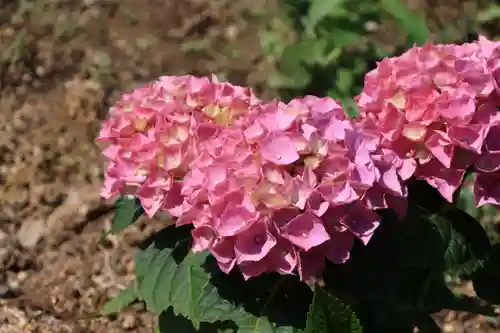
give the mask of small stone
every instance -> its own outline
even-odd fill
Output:
[[[20,287],[20,282],[18,280],[12,279],[13,280],[8,280],[8,282],[7,282],[9,290],[16,292],[19,291]]]
[[[8,235],[4,231],[0,230],[0,247],[2,247],[6,245],[8,239]]]
[[[26,219],[23,223],[20,229],[18,230],[17,235],[18,240],[21,246],[28,249],[33,249],[38,243],[43,236],[45,232],[46,228],[46,224],[44,220],[40,219]]]
[[[443,332],[448,333],[450,333],[455,332],[455,328],[453,324],[449,323],[448,323],[444,325],[443,326]]]
[[[20,271],[17,275],[17,280],[22,283],[23,282],[27,279],[28,275],[29,274],[25,271]]]
[[[131,314],[125,314],[123,318],[122,324],[122,328],[127,330],[131,330],[135,328],[136,326],[137,325],[135,316]]]
[[[1,283],[0,284],[0,299],[6,296],[9,292],[9,286],[7,284]]]

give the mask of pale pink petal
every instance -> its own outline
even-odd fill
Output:
[[[330,238],[324,227],[321,219],[309,212],[305,212],[288,222],[280,231],[280,235],[306,251],[325,242]]]
[[[278,136],[279,135],[267,138],[262,147],[260,151],[262,158],[267,161],[274,163],[278,165],[283,165],[290,164],[294,162],[300,158],[295,148],[294,144],[292,140],[286,136],[282,135]]]

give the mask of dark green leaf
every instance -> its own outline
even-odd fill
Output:
[[[410,183],[408,187],[409,195],[409,201],[411,204],[420,208],[420,211],[416,212],[417,214],[421,215],[422,213],[429,214],[437,213],[446,209],[452,205],[433,187],[429,185],[426,181],[420,180],[415,180]]]
[[[331,332],[342,333],[361,333],[362,329],[356,314],[346,305],[340,300],[327,291],[326,289],[316,286],[315,288],[313,300],[308,314],[306,328],[304,333],[327,333]]]
[[[398,23],[406,32],[411,42],[421,46],[429,40],[429,31],[424,16],[410,11],[407,3],[401,0],[381,0],[382,5],[385,10],[395,18]]]
[[[497,243],[492,247],[489,258],[485,263],[483,267],[476,272],[473,277],[473,284],[477,295],[490,303],[500,305],[500,243]]]
[[[339,69],[337,72],[336,88],[340,91],[344,93],[349,92],[352,87],[353,83],[353,75],[351,71],[347,69]]]
[[[439,213],[427,215],[420,210],[420,215],[413,210],[408,213],[417,219],[408,222],[408,226],[397,239],[396,247],[392,250],[398,251],[399,262],[402,266],[411,267],[425,267],[453,274],[461,274],[470,275],[482,265],[489,249],[489,238],[480,223],[459,209],[453,208]]]
[[[484,249],[478,249],[470,245],[475,242],[469,240],[479,229],[482,236],[478,237],[478,243],[487,242],[484,232],[475,220],[451,221],[436,214],[429,214],[426,210],[410,205],[406,220],[401,221],[389,211],[380,211],[384,219],[367,246],[356,244],[351,253],[351,257],[347,263],[340,265],[329,265],[325,272],[324,279],[337,295],[349,301],[362,323],[366,331],[375,332],[390,332],[411,331],[423,315],[440,310],[449,303],[439,301],[445,298],[441,296],[433,300],[429,295],[438,295],[435,289],[436,281],[443,283],[442,271],[456,270],[469,264],[479,263],[485,259]],[[472,231],[466,231],[471,227],[468,222],[472,223]],[[467,229],[462,229],[465,225]]]
[[[213,258],[204,253],[190,253],[190,235],[188,227],[175,227],[171,226],[156,235],[137,253],[135,268],[137,287],[140,299],[145,301],[148,309],[160,313],[172,307],[174,314],[183,316],[190,319],[197,330],[203,322],[214,323],[222,320],[234,322],[239,328],[238,333],[254,332],[271,333],[279,332],[288,333],[299,332],[300,326],[294,324],[306,311],[296,311],[292,318],[287,317],[292,311],[303,303],[291,300],[300,294],[301,287],[293,286],[293,295],[271,293],[269,284],[263,283],[269,279],[260,278],[245,282],[239,274],[226,275],[218,269]]]
[[[241,312],[241,318],[236,321],[239,328],[238,329],[237,333],[299,333],[303,331],[299,329],[289,326],[279,326],[275,323],[271,321],[265,316],[255,316],[245,312]]]
[[[321,63],[326,55],[327,39],[303,38],[298,42],[287,47],[284,52],[287,54],[292,55],[305,64],[312,65],[319,63]]]
[[[495,316],[495,309],[493,306],[486,304],[478,298],[476,297],[454,293],[447,285],[442,277],[435,276],[437,278],[432,279],[426,294],[425,297],[426,309],[430,312],[437,312],[443,309],[447,309],[462,312],[467,312],[485,315],[488,316]]]
[[[344,111],[351,119],[353,119],[359,116],[360,113],[355,102],[351,99],[342,99],[341,103]]]
[[[301,89],[305,87],[309,84],[311,80],[311,76],[308,72],[302,65],[298,64],[296,68],[292,71],[279,71],[271,73],[268,79],[268,83],[270,87],[280,89]]]
[[[101,311],[101,315],[107,315],[115,313],[118,313],[128,306],[135,302],[137,300],[138,296],[134,286],[132,286],[126,289],[121,290],[119,294],[105,303]]]
[[[442,333],[441,329],[434,319],[431,316],[427,315],[423,315],[418,319],[417,326],[419,328],[419,332],[424,333]]]
[[[220,298],[213,285],[209,282],[210,277],[202,266],[207,257],[207,253],[191,253],[189,240],[190,234],[187,228],[171,226],[165,229],[154,237],[153,241],[145,248],[138,251],[135,261],[135,270],[137,287],[140,298],[146,302],[147,308],[157,313],[167,310],[171,305],[176,314],[181,314],[189,318],[197,328],[202,321],[214,322],[222,318],[230,320],[235,308],[228,302]]]
[[[482,9],[477,15],[477,18],[476,18],[479,23],[485,23],[497,20],[500,18],[500,7],[498,4],[490,3],[487,8]]]
[[[483,264],[491,247],[488,236],[482,225],[478,221],[462,210],[457,208],[439,195],[436,190],[424,182],[419,182],[411,186],[409,195],[410,205],[407,218],[403,223],[393,251],[398,251],[400,260],[404,265],[416,267],[420,266],[435,269],[453,274],[461,274],[470,275]]]
[[[330,0],[326,1],[322,0],[310,0],[310,7],[308,13],[308,20],[307,25],[309,29],[314,29],[319,22],[325,17],[331,13],[335,11],[344,4],[345,0]]]
[[[330,33],[329,35],[325,36],[325,38],[328,38],[329,42],[337,48],[343,48],[347,46],[353,46],[363,42],[365,38],[362,33],[350,30],[335,27]]]
[[[480,209],[476,208],[476,204],[474,196],[472,187],[475,180],[474,178],[474,174],[470,173],[466,178],[463,183],[459,190],[458,190],[456,194],[457,198],[457,207],[476,219],[480,218],[481,212],[480,214]]]
[[[239,328],[238,333],[252,333],[256,332],[267,333],[288,333],[301,332],[305,325],[307,309],[312,299],[311,290],[306,284],[300,282],[297,277],[289,276],[281,276],[277,274],[267,274],[245,281],[237,271],[228,275],[221,272],[216,266],[214,260],[209,260],[206,267],[211,272],[212,282],[217,288],[220,296],[239,306],[240,312],[238,317],[234,319]]]
[[[115,214],[112,220],[111,229],[103,234],[103,236],[110,234],[117,234],[123,230],[136,221],[143,213],[144,215],[144,210],[138,198],[132,197],[123,196],[116,200],[115,207]]]
[[[201,324],[198,330],[195,328],[190,320],[180,315],[175,315],[171,309],[170,309],[161,313],[158,320],[159,329],[159,333],[234,333],[237,329],[235,325],[230,323],[225,322],[225,323],[220,322],[210,323],[201,323]]]

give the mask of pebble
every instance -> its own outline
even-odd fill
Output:
[[[126,314],[123,316],[122,327],[123,329],[130,330],[134,329],[137,325],[136,319],[134,315],[130,314]]]

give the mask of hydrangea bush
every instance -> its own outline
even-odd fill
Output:
[[[460,45],[417,45],[398,57],[386,58],[366,76],[363,91],[354,99],[360,114],[350,119],[335,99],[311,96],[299,97],[288,102],[259,100],[250,89],[209,78],[166,76],[124,95],[111,109],[109,119],[104,122],[98,140],[107,143],[103,153],[108,161],[102,193],[103,198],[118,197],[111,232],[116,234],[145,214],[151,217],[161,212],[169,214],[163,229],[144,242],[136,254],[134,284],[106,304],[102,312],[109,315],[139,300],[159,315],[159,332],[186,333],[194,332],[283,333],[412,332],[416,326],[423,332],[440,331],[430,315],[445,308],[494,316],[499,313],[494,304],[500,303],[500,247],[490,241],[482,225],[459,204],[472,188],[476,207],[500,204],[500,44],[480,36],[477,42]],[[472,279],[478,297],[454,294],[446,281],[456,277]]]

